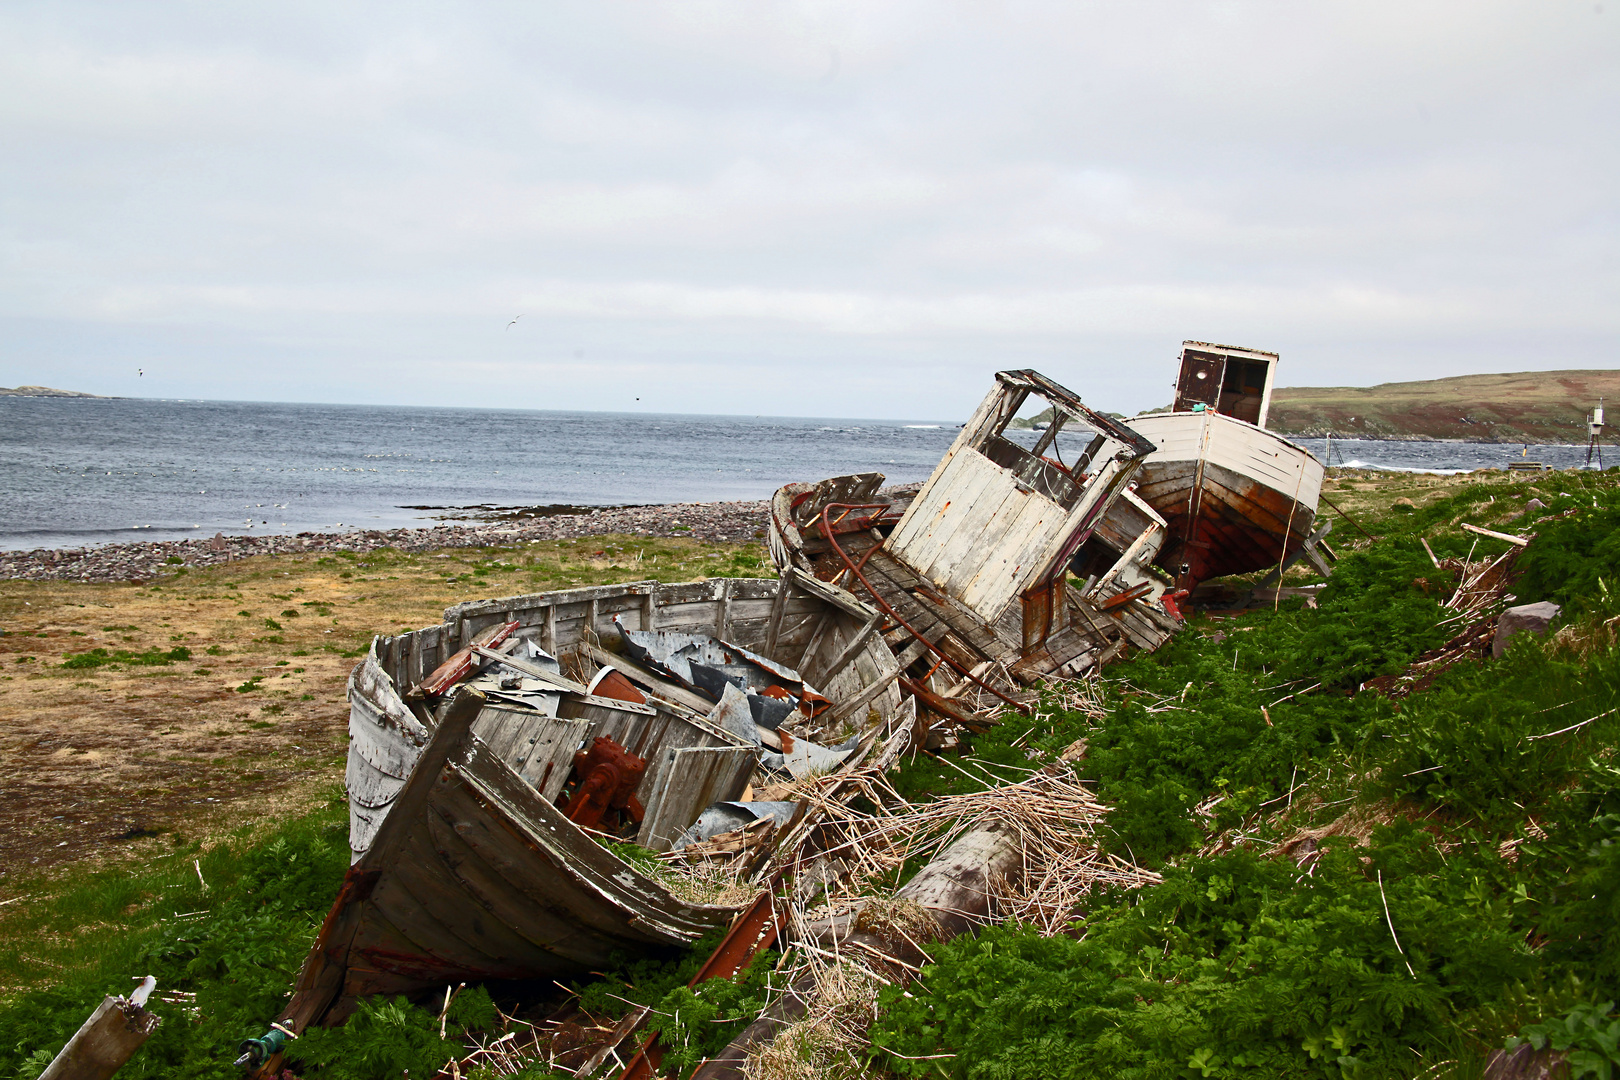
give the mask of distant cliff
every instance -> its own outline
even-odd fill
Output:
[[[24,385],[13,388],[0,387],[0,396],[42,397],[63,398],[97,398],[102,396],[82,392],[62,390],[39,386]]]
[[[1569,370],[1464,376],[1417,382],[1388,383],[1370,387],[1280,388],[1274,391],[1267,427],[1283,434],[1319,437],[1327,433],[1345,437],[1459,439],[1471,441],[1585,443],[1587,415],[1603,396],[1611,410],[1620,409],[1620,370]],[[1616,412],[1605,437],[1611,442],[1620,413]]]

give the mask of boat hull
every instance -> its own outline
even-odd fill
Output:
[[[461,982],[565,978],[605,966],[615,953],[684,946],[732,917],[733,908],[687,902],[597,842],[553,803],[576,747],[603,733],[649,762],[639,793],[650,821],[680,806],[669,826],[677,832],[712,801],[736,798],[752,773],[757,749],[687,709],[564,692],[552,714],[522,709],[462,685],[435,714],[407,704],[404,693],[492,623],[508,623],[570,666],[605,656],[620,627],[713,634],[796,668],[857,725],[905,721],[894,655],[867,627],[876,613],[830,585],[783,580],[721,579],[674,585],[642,582],[468,603],[449,608],[441,625],[377,640],[350,677],[350,872],[303,968],[281,1023],[294,1031],[343,1022],[361,998],[375,994],[413,994]]]
[[[1132,427],[1158,446],[1139,470],[1137,494],[1167,521],[1167,538],[1155,562],[1176,577],[1179,588],[1191,589],[1203,580],[1274,567],[1299,549],[1312,530],[1324,475],[1323,466],[1306,450],[1244,421],[1207,411],[1149,415],[1129,421]]]
[[[474,691],[464,691],[468,723],[447,720],[396,796],[392,811],[375,831],[367,851],[351,867],[343,889],[309,957],[283,1023],[297,1031],[313,1024],[341,1022],[362,998],[376,994],[412,994],[430,987],[504,979],[563,978],[603,966],[617,951],[680,946],[730,918],[730,908],[685,903],[598,844],[566,818],[471,730],[487,703]]]

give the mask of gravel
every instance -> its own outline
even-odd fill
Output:
[[[176,566],[206,567],[253,556],[327,551],[364,552],[385,548],[414,552],[460,547],[488,547],[527,542],[612,534],[689,538],[714,542],[756,542],[763,539],[769,503],[762,500],[616,508],[484,524],[444,524],[429,528],[238,536],[106,545],[79,549],[42,549],[0,553],[0,579],[57,580],[94,582],[147,581]]]

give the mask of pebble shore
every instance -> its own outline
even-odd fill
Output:
[[[147,581],[180,565],[206,567],[254,556],[308,552],[364,552],[385,548],[412,552],[461,547],[483,547],[610,534],[689,538],[714,542],[761,541],[768,518],[768,500],[614,508],[483,524],[446,523],[434,527],[283,535],[250,535],[114,544],[75,549],[41,549],[0,553],[0,580],[57,580],[95,582]]]

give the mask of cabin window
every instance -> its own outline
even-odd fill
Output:
[[[1218,406],[1218,412],[1258,425],[1269,364],[1264,361],[1249,361],[1230,356],[1226,362]]]
[[[989,460],[1013,473],[1023,483],[1067,510],[1072,509],[1082,498],[1084,476],[1093,471],[1092,462],[1102,450],[1106,437],[1079,423],[1058,404],[1043,396],[1023,391],[1012,396],[999,417],[976,444],[976,449]],[[1052,406],[1043,415],[1052,417],[1045,429],[1035,431],[1033,446],[1027,447],[1007,436],[1007,430],[1027,399],[1031,396]]]

